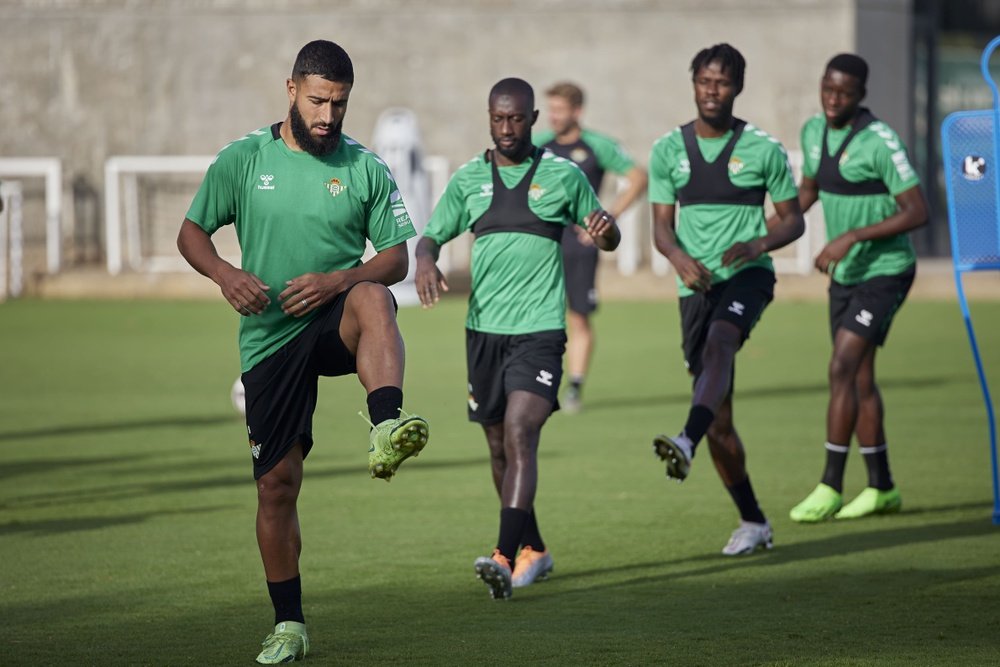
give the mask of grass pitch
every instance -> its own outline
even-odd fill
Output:
[[[755,489],[775,529],[774,551],[736,560],[718,555],[738,518],[704,450],[683,486],[667,481],[649,446],[654,433],[678,431],[686,413],[690,386],[681,362],[676,304],[607,303],[597,317],[599,347],[582,415],[555,415],[543,431],[537,513],[557,567],[551,579],[495,603],[473,575],[472,562],[495,544],[498,514],[482,431],[465,420],[463,301],[449,299],[431,312],[405,308],[399,315],[408,349],[406,407],[430,419],[432,440],[420,458],[406,462],[393,484],[367,478],[367,427],[357,415],[365,396],[355,378],[323,380],[300,506],[304,600],[313,648],[305,664],[495,665],[1000,664],[1000,527],[993,526],[985,412],[956,303],[912,302],[904,307],[878,363],[894,475],[903,495],[904,512],[895,516],[803,527],[788,520],[787,510],[814,486],[822,469],[828,342],[824,303],[787,303],[778,298],[738,358],[735,411]],[[0,664],[250,665],[272,619],[252,527],[256,500],[243,424],[229,405],[228,390],[237,373],[235,318],[221,303],[21,302],[0,305]],[[973,311],[995,390],[1000,390],[1000,303],[981,303]],[[845,491],[850,498],[866,483],[863,463],[855,448],[850,455]]]

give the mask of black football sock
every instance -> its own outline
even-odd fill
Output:
[[[748,477],[741,482],[727,488],[733,499],[740,513],[741,519],[744,521],[762,524],[766,523],[766,519],[757,502],[749,477]]]
[[[828,442],[825,443],[826,455],[826,463],[821,482],[826,485],[832,488],[839,493],[842,493],[843,481],[844,474],[849,447]]]
[[[532,510],[524,527],[521,542],[521,546],[530,546],[535,552],[545,552],[545,546],[541,536],[536,517],[536,512]]]
[[[894,488],[894,483],[889,468],[886,443],[878,446],[868,447],[860,447],[868,472],[868,486],[875,488],[881,491],[886,491]]]
[[[525,527],[531,515],[528,511],[511,507],[501,508],[500,519],[500,530],[497,547],[500,551],[509,561],[513,568],[517,549],[521,543]]]
[[[683,430],[683,434],[691,441],[693,450],[704,436],[714,419],[714,412],[706,406],[698,404],[691,407],[688,418]]]
[[[282,582],[266,582],[275,612],[275,625],[285,621],[292,621],[304,623],[301,599],[301,580],[299,575],[293,578]]]
[[[376,425],[388,419],[394,419],[400,416],[400,410],[403,400],[403,392],[399,387],[386,386],[376,389],[368,394],[367,401],[371,422]]]

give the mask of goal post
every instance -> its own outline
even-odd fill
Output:
[[[146,271],[181,270],[186,266],[175,252],[144,251],[143,235],[144,229],[155,234],[156,225],[170,225],[167,221],[153,220],[147,225],[142,225],[141,204],[141,177],[167,177],[179,175],[202,176],[214,160],[214,156],[113,156],[105,162],[105,235],[107,270],[112,275],[119,275],[125,267],[135,271]],[[182,217],[173,220],[174,234],[182,221]]]
[[[43,178],[45,186],[45,226],[46,268],[47,274],[57,274],[61,267],[63,202],[62,179],[62,164],[60,158],[46,157],[0,157],[0,182],[7,179],[20,180],[27,178]]]
[[[21,181],[3,181],[0,185],[0,199],[3,203],[3,209],[0,213],[0,303],[10,297],[19,297],[23,290],[23,194]]]

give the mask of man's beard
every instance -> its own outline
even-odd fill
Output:
[[[329,134],[322,137],[314,137],[307,126],[296,105],[292,104],[289,109],[290,119],[290,126],[293,136],[300,148],[314,156],[321,157],[329,154],[337,149],[342,135],[342,120],[335,126],[330,128]]]
[[[494,135],[492,138],[494,142],[496,151],[508,159],[513,161],[522,160],[532,151],[529,149],[530,141],[518,140],[509,148],[501,147],[497,139]]]
[[[699,116],[702,121],[711,127],[716,130],[725,131],[730,130],[733,124],[732,105],[726,109],[720,109],[715,116],[709,116],[703,115],[699,110]]]

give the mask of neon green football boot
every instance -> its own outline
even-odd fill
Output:
[[[427,421],[420,417],[400,410],[400,417],[383,421],[376,425],[367,420],[362,413],[358,412],[373,427],[370,433],[369,470],[372,478],[382,478],[389,482],[402,462],[412,456],[417,456],[428,442],[429,428]]]
[[[867,487],[853,500],[842,508],[835,516],[836,519],[854,519],[875,514],[885,514],[899,512],[901,508],[901,497],[897,487],[884,491],[871,487]]]
[[[820,483],[806,498],[790,510],[789,515],[793,521],[807,523],[821,522],[835,515],[843,505],[843,495],[825,483]]]
[[[309,649],[309,643],[305,624],[292,621],[284,621],[276,625],[274,631],[266,637],[262,643],[263,648],[255,661],[260,664],[281,664],[304,659]]]

